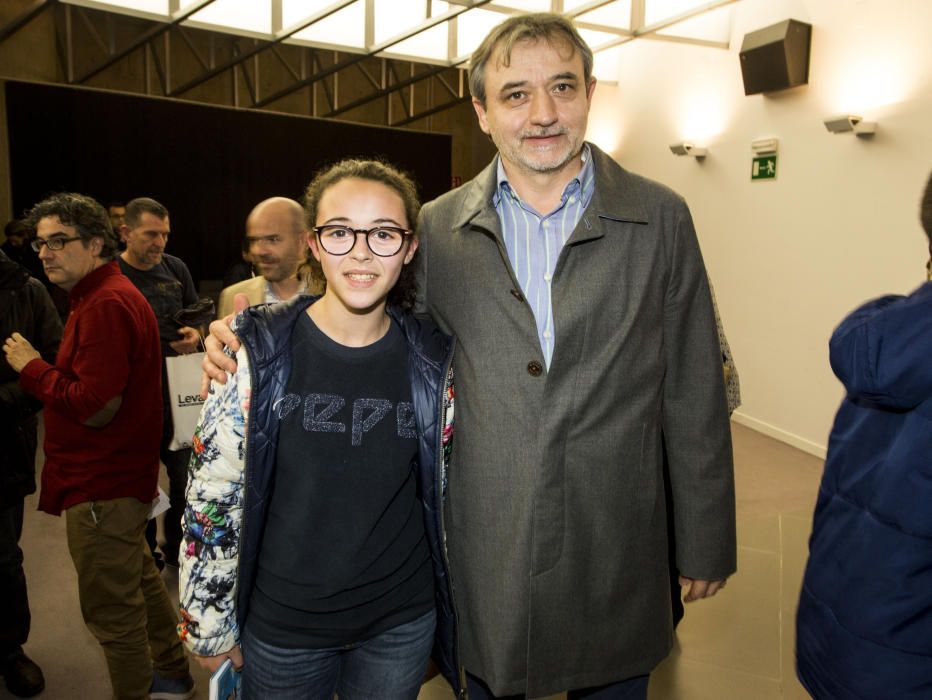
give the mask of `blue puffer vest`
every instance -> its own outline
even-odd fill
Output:
[[[249,308],[237,321],[236,331],[251,361],[253,391],[249,408],[244,480],[244,505],[241,529],[237,602],[237,621],[241,628],[247,614],[271,492],[280,423],[275,414],[276,403],[284,395],[292,365],[290,337],[297,319],[317,298],[302,295],[284,303]],[[388,314],[401,328],[408,342],[408,370],[419,440],[419,496],[423,505],[425,529],[434,568],[437,627],[433,653],[434,660],[457,694],[461,693],[459,667],[456,651],[455,613],[445,551],[441,510],[445,478],[444,451],[442,447],[442,433],[444,425],[444,396],[452,362],[454,339],[440,331],[428,316],[417,316],[389,307]]]

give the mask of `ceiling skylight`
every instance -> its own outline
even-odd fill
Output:
[[[65,3],[156,20],[239,35],[357,53],[369,53],[451,65],[462,65],[489,30],[511,13],[549,11],[556,3],[548,0],[431,0],[186,0],[60,0]],[[631,28],[632,8],[640,4],[632,0],[562,0],[562,9],[574,17],[583,36],[597,53],[644,34],[703,43],[727,44],[732,13],[718,9],[738,0],[645,0],[644,15],[637,27]]]

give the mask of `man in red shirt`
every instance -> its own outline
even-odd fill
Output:
[[[194,684],[176,631],[177,617],[143,536],[152,501],[156,494],[162,421],[161,362],[158,329],[151,307],[115,262],[116,242],[106,211],[93,199],[77,194],[57,194],[35,206],[28,219],[36,229],[38,251],[48,278],[69,293],[71,308],[55,365],[45,362],[25,337],[15,332],[4,344],[7,361],[20,375],[20,385],[42,401],[45,413],[45,455],[39,509],[54,515],[66,514],[68,545],[78,575],[80,603],[85,622],[104,649],[115,698],[193,698]]]

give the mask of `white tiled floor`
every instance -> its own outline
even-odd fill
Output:
[[[736,424],[734,428],[739,552],[739,570],[722,593],[710,600],[690,604],[678,631],[678,643],[672,654],[651,676],[650,700],[759,700],[808,698],[795,678],[793,661],[794,615],[805,558],[813,508],[822,467],[822,461]],[[35,512],[35,497],[28,500],[23,539],[34,627],[26,651],[44,668],[48,689],[39,697],[51,700],[69,698],[108,699],[109,689],[103,657],[97,644],[83,624],[78,607],[75,576],[65,542],[63,520]],[[418,700],[450,700],[454,695],[439,676],[425,685]],[[198,670],[194,671],[199,684],[198,698],[207,698],[205,675]],[[0,686],[0,700],[14,697]],[[165,581],[172,589],[177,581],[170,575]]]

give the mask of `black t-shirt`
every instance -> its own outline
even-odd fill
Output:
[[[177,352],[168,344],[182,338],[178,333],[181,325],[172,318],[177,311],[198,301],[197,293],[188,268],[180,259],[164,253],[161,261],[148,270],[140,270],[127,263],[121,256],[117,256],[120,269],[146,298],[156,317],[159,331],[162,358],[178,356]],[[162,441],[164,447],[171,439],[174,431],[166,367],[163,361],[162,374],[163,416],[163,430]]]
[[[162,357],[169,357],[178,355],[168,344],[182,338],[177,332],[182,326],[173,319],[173,315],[178,311],[198,301],[197,293],[192,279],[186,265],[178,258],[163,253],[162,261],[148,270],[140,270],[128,264],[121,256],[117,257],[122,272],[127,276],[146,298],[153,310],[157,319],[159,329]]]
[[[252,633],[270,645],[288,648],[322,648],[358,642],[421,616],[433,607],[433,579],[420,502],[417,497],[417,436],[407,370],[407,342],[395,323],[384,337],[370,346],[356,349],[339,345],[321,332],[306,313],[301,315],[292,334],[293,367],[284,397],[276,405],[281,422],[275,476],[247,623]]]

